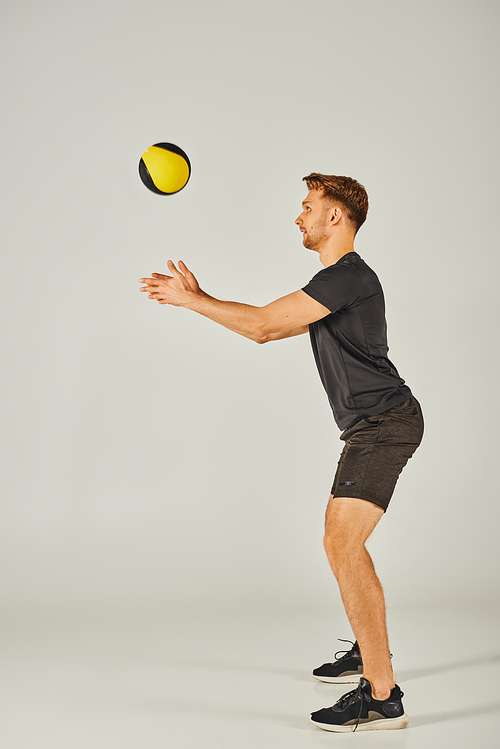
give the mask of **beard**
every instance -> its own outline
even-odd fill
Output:
[[[318,251],[326,238],[327,238],[326,229],[326,220],[322,217],[317,223],[311,226],[309,231],[306,231],[306,236],[303,240],[303,244],[305,248],[314,251]]]

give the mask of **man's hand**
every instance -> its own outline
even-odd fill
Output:
[[[139,290],[142,292],[148,292],[149,298],[157,301],[161,304],[170,304],[175,306],[188,307],[194,295],[204,295],[195,277],[183,262],[179,261],[179,271],[173,262],[169,260],[168,267],[173,275],[171,276],[157,273],[153,273],[151,278],[146,278],[140,279],[140,283],[145,283],[146,285]]]

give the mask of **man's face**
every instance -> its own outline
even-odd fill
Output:
[[[328,205],[324,200],[322,190],[311,190],[305,199],[302,203],[302,212],[295,221],[303,235],[303,246],[310,250],[319,251],[323,242],[327,239],[328,211]]]

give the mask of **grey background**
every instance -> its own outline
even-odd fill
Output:
[[[386,294],[391,357],[423,405],[427,430],[424,443],[404,473],[389,511],[370,545],[390,604],[491,601],[498,596],[497,408],[498,138],[498,4],[493,2],[280,2],[157,2],[151,1],[20,2],[1,4],[2,114],[1,194],[3,367],[3,446],[0,587],[4,607],[167,603],[171,607],[277,603],[321,604],[337,598],[321,545],[323,512],[341,444],[305,337],[259,347],[185,310],[157,306],[138,293],[138,278],[165,269],[166,260],[183,258],[211,295],[260,305],[303,286],[320,267],[316,256],[304,251],[294,221],[305,193],[301,177],[313,170],[357,177],[368,189],[371,210],[355,246],[381,278]],[[169,199],[150,194],[139,181],[136,163],[149,144],[164,140],[176,143],[188,152],[194,169],[187,189]]]

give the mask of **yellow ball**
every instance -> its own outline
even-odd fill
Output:
[[[190,177],[191,165],[187,154],[179,147],[170,143],[158,143],[148,148],[139,161],[139,173],[142,181],[148,189],[158,194],[167,195],[179,192],[187,183]]]

